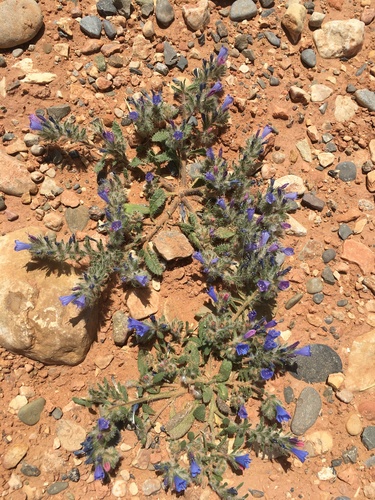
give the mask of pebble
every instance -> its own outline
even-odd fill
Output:
[[[61,409],[57,407],[52,411],[51,416],[56,420],[60,420],[62,418],[63,414],[62,410]]]
[[[55,495],[63,491],[68,488],[69,484],[68,482],[58,481],[48,486],[46,490],[47,494],[51,495]]]
[[[306,289],[309,294],[313,294],[317,293],[322,292],[323,288],[323,283],[321,279],[316,277],[312,278],[310,278],[306,283]]]
[[[117,34],[117,30],[114,24],[107,20],[103,20],[103,25],[104,31],[106,35],[110,40],[114,40],[116,38]]]
[[[305,193],[303,196],[301,201],[301,205],[308,208],[312,210],[315,210],[321,212],[325,206],[325,202],[311,193]]]
[[[361,438],[362,442],[367,449],[371,450],[375,448],[375,426],[367,426],[363,431]]]
[[[155,14],[157,21],[163,28],[167,28],[173,21],[175,17],[174,10],[169,0],[156,0],[155,10]]]
[[[321,276],[325,283],[332,285],[334,285],[336,281],[336,280],[332,271],[330,267],[328,266],[326,266],[323,270],[321,274]]]
[[[150,478],[152,479],[147,479],[143,482],[142,487],[143,494],[146,496],[150,496],[160,491],[161,487],[161,482],[159,479],[155,478]]]
[[[18,411],[18,417],[21,421],[27,425],[32,426],[39,422],[41,414],[44,408],[46,401],[44,398],[40,397],[33,401],[28,403],[24,406]]]
[[[170,231],[162,231],[155,237],[153,241],[155,248],[158,252],[165,260],[169,261],[177,259],[181,259],[186,258],[191,256],[194,250],[186,237],[179,231],[172,230]]]
[[[357,103],[361,106],[366,108],[370,111],[375,111],[375,92],[373,92],[367,89],[363,89],[361,90],[357,90],[354,94]]]
[[[190,5],[192,6],[184,5],[182,8],[182,12],[184,20],[188,28],[194,32],[198,30],[203,30],[210,20],[210,12],[208,2],[208,0],[201,0],[195,5]]]
[[[6,206],[4,198],[1,195],[0,198],[0,211],[2,211],[6,209]]]
[[[346,422],[346,429],[349,435],[355,436],[360,434],[361,433],[363,428],[362,425],[361,421],[358,415],[356,414],[352,414],[348,419]]]
[[[100,0],[96,3],[97,13],[103,17],[117,15],[117,10],[112,0]]]
[[[68,116],[71,111],[71,106],[68,104],[61,104],[59,105],[51,106],[46,109],[48,116],[53,118],[59,121]]]
[[[143,36],[147,39],[150,39],[155,35],[155,31],[154,26],[152,20],[147,20],[142,29]]]
[[[127,482],[122,479],[118,479],[114,481],[111,492],[114,497],[119,498],[123,498],[126,496],[127,490]]]
[[[312,298],[313,302],[318,305],[323,302],[324,298],[324,294],[322,293],[315,293]]]
[[[112,319],[112,335],[115,345],[120,346],[124,346],[126,342],[128,335],[128,329],[127,327],[128,317],[123,311],[119,310],[113,314]]]
[[[86,16],[81,19],[80,24],[80,28],[82,32],[86,35],[91,38],[99,39],[101,37],[102,23],[100,19],[98,17],[94,16]]]
[[[288,38],[293,44],[297,44],[303,31],[303,27],[307,12],[305,7],[298,3],[289,3],[288,7],[281,20],[282,25],[288,36]]]
[[[57,437],[59,438],[61,445],[65,450],[70,451],[75,451],[81,449],[81,443],[85,440],[86,436],[86,430],[81,426],[74,421],[65,419],[61,419],[57,424],[56,431]]]
[[[356,166],[353,162],[347,161],[343,161],[345,162],[341,162],[336,166],[336,170],[340,171],[339,172],[339,179],[345,182],[347,182],[352,181],[356,179],[356,170],[357,170]]]
[[[255,3],[251,0],[237,0],[231,5],[229,16],[231,21],[240,22],[244,20],[248,20],[251,19],[257,15],[257,7]]]
[[[336,251],[333,249],[328,249],[323,252],[322,257],[323,262],[326,264],[335,259],[336,255]]]
[[[310,90],[311,100],[313,102],[322,102],[326,100],[333,92],[333,89],[325,85],[319,84],[315,84],[313,85],[312,85]]]
[[[361,403],[358,407],[358,409],[361,415],[370,421],[375,421],[375,399],[371,399]]]
[[[274,34],[274,33],[269,31],[265,31],[264,34],[269,43],[275,47],[280,47],[281,43],[281,39]]]
[[[288,310],[295,306],[302,298],[303,297],[303,293],[297,293],[285,303],[285,309]]]
[[[291,386],[286,386],[288,387],[285,387],[283,392],[285,401],[288,405],[289,404],[293,402],[295,397],[293,389]]]
[[[346,404],[350,404],[354,397],[354,396],[352,392],[347,389],[343,389],[337,392],[336,391],[336,396],[338,399]]]
[[[154,4],[153,0],[142,0],[144,1],[140,2],[139,3],[141,7],[141,12],[142,16],[146,17],[146,18],[150,16],[153,13],[154,9]],[[131,3],[130,0],[128,0],[129,5],[130,3]],[[130,6],[129,6],[129,10],[130,10]],[[124,2],[124,0],[121,1]]]
[[[63,225],[63,218],[58,213],[54,212],[50,212],[45,215],[43,219],[44,224],[47,228],[52,230],[56,232],[60,231]]]
[[[338,232],[339,235],[342,240],[346,240],[347,238],[353,234],[353,232],[350,227],[346,224],[340,224]]]
[[[97,356],[94,360],[95,365],[102,370],[103,370],[109,366],[112,361],[113,361],[114,357],[112,354],[107,354],[109,355],[101,356]]]
[[[304,439],[306,444],[305,445],[305,449],[309,452],[309,456],[317,456],[328,452],[332,450],[333,446],[333,439],[332,434],[328,431],[323,430],[319,430],[310,433],[306,435]]]
[[[297,400],[295,411],[291,423],[291,431],[298,436],[304,434],[307,430],[313,426],[317,419],[321,410],[322,402],[319,394],[313,387],[305,387],[302,391]]]
[[[177,63],[178,59],[178,55],[176,51],[169,42],[165,41],[163,49],[164,49],[164,61],[167,66],[170,67],[174,66]]]
[[[329,374],[343,371],[342,370],[342,363],[338,354],[331,348],[327,345],[323,344],[314,344],[310,346],[311,352],[311,356],[297,356],[294,360],[293,367],[289,370],[292,376],[300,380],[310,383],[325,382]]]
[[[252,497],[257,498],[263,498],[264,496],[264,492],[260,490],[251,489],[247,490],[249,491]]]
[[[321,26],[324,19],[326,15],[323,13],[317,12],[313,12],[309,20],[309,28],[312,29],[319,29]]]
[[[73,468],[68,472],[67,476],[70,481],[74,482],[78,482],[80,479],[80,473],[78,468]]]
[[[25,443],[15,444],[10,446],[7,450],[3,456],[2,460],[2,464],[4,468],[8,470],[16,467],[18,464],[24,457],[27,453],[28,449],[28,445]]]
[[[317,476],[320,481],[330,481],[336,478],[336,473],[334,468],[330,467],[325,467],[318,471]]]
[[[343,460],[345,464],[353,463],[353,464],[357,462],[358,454],[358,450],[356,446],[352,446],[352,447],[342,453]]]
[[[31,477],[38,477],[41,473],[40,469],[38,467],[28,464],[24,462],[21,466],[21,473],[26,476]]]
[[[301,52],[301,61],[304,66],[308,68],[314,68],[316,65],[317,60],[316,59],[316,54],[314,50],[312,49],[306,49]]]

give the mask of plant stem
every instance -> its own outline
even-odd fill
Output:
[[[253,301],[255,296],[256,296],[257,292],[253,292],[250,296],[248,296],[244,303],[240,307],[232,318],[233,321],[236,321],[239,317],[245,310]]]
[[[121,406],[125,406],[145,403],[151,401],[155,401],[164,399],[168,398],[172,398],[176,399],[178,397],[186,394],[188,390],[184,389],[179,391],[170,391],[152,395],[147,396],[133,400],[129,401],[121,401],[119,404],[111,405],[110,409],[115,408]]]

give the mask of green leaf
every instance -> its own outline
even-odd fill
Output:
[[[158,372],[153,378],[153,384],[157,384],[163,380],[166,374],[166,372]]]
[[[222,239],[223,240],[227,240],[231,238],[235,235],[235,232],[227,228],[221,227],[217,229],[216,229],[214,234],[216,238]]]
[[[164,205],[166,201],[166,195],[164,190],[160,188],[158,188],[154,193],[151,198],[150,201],[150,214],[152,218],[157,214]]]
[[[148,404],[144,403],[142,405],[142,409],[143,413],[144,413],[148,415],[154,415],[155,413],[155,412]]]
[[[143,164],[142,160],[140,160],[137,156],[135,157],[131,160],[129,164],[131,168],[135,168]]]
[[[242,435],[237,434],[234,441],[233,445],[233,449],[236,450],[240,448],[244,442],[244,436]]]
[[[190,431],[189,433],[188,431],[187,437],[190,442],[194,441],[195,437],[195,436],[194,432]]]
[[[166,140],[170,137],[170,133],[168,130],[164,129],[156,132],[152,137],[152,141],[157,142],[162,142]]]
[[[132,214],[137,212],[147,216],[150,212],[149,206],[142,204],[127,203],[123,206],[125,207],[125,212],[129,214]]]
[[[153,274],[157,276],[162,276],[164,269],[162,265],[159,261],[157,256],[155,252],[148,248],[144,248],[142,252],[143,257],[146,265],[149,271]]]
[[[81,398],[74,397],[72,398],[74,402],[76,404],[90,408],[92,407],[92,403],[91,402]]]
[[[205,420],[205,414],[206,408],[205,404],[201,404],[197,406],[193,413],[195,419],[201,422],[204,422]]]
[[[213,395],[213,391],[212,391],[211,387],[205,387],[203,391],[203,401],[205,404],[209,403]]]
[[[138,357],[137,361],[139,373],[140,373],[141,377],[147,374],[148,370],[148,366],[146,360],[146,353],[144,350],[140,349],[138,352]]]
[[[193,365],[199,366],[200,360],[200,358],[199,351],[195,342],[189,341],[186,346],[185,350],[185,354],[187,355]]]
[[[187,405],[185,409],[177,413],[166,423],[165,428],[166,432],[171,438],[176,440],[181,438],[189,431],[193,424],[195,420],[194,414],[195,406],[195,402]]]
[[[219,372],[217,376],[217,378],[220,382],[224,382],[228,380],[232,370],[232,362],[228,360],[223,360]]]
[[[119,124],[115,121],[114,120],[112,127],[112,131],[115,137],[116,141],[122,141],[124,140],[121,128]]]
[[[101,171],[105,166],[105,159],[106,155],[104,154],[100,160],[95,164],[94,168],[94,172],[98,174],[98,173],[102,172]]]
[[[224,384],[217,384],[217,393],[220,398],[224,401],[226,401],[228,398],[228,389],[226,385]]]

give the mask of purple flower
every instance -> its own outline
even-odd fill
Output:
[[[248,454],[243,455],[234,457],[235,462],[237,463],[242,470],[249,468],[249,466],[251,462],[251,460]]]
[[[115,220],[117,221],[113,221],[111,225],[111,229],[116,232],[123,228],[122,223],[120,220]]]
[[[115,137],[113,132],[109,131],[104,131],[102,134],[103,138],[107,141],[111,143],[114,143]]]
[[[78,296],[74,294],[70,294],[70,295],[58,297],[62,305],[65,306],[69,304],[71,302],[80,308],[84,308],[85,306],[85,302],[86,300],[84,295]]]
[[[219,198],[216,203],[222,210],[226,210],[227,207],[226,206],[225,200],[223,198]]]
[[[267,193],[265,198],[267,203],[270,204],[274,203],[276,200],[276,198],[272,192],[269,192]]]
[[[211,182],[214,182],[215,180],[216,179],[214,174],[210,172],[207,172],[205,175],[205,179]]]
[[[133,111],[129,113],[128,118],[133,121],[137,121],[139,117],[139,113],[137,111]]]
[[[243,356],[247,354],[248,353],[250,349],[249,345],[244,343],[241,343],[236,346],[236,352],[238,356]]]
[[[249,321],[254,321],[257,315],[257,312],[254,310],[253,310],[249,312],[248,315]]]
[[[103,465],[98,464],[95,469],[94,474],[94,479],[97,480],[103,480],[105,477],[105,472],[102,466]]]
[[[175,475],[173,479],[174,483],[174,488],[177,493],[178,491],[178,493],[183,491],[186,490],[187,486],[187,481],[177,475]]]
[[[104,188],[104,189],[98,191],[98,195],[107,203],[111,202],[110,201],[108,196],[109,190],[108,188]]]
[[[205,264],[205,261],[201,253],[199,252],[194,252],[192,255],[193,258],[198,261],[203,265]]]
[[[260,371],[260,375],[263,380],[268,380],[272,378],[274,374],[274,373],[271,369],[267,368],[265,368]]]
[[[180,130],[176,130],[173,134],[173,138],[178,141],[182,140],[183,139],[183,135],[184,135],[182,131]]]
[[[290,192],[292,193],[288,193],[284,194],[284,198],[289,200],[293,200],[297,199],[298,195],[296,192]]]
[[[289,281],[285,280],[284,281],[280,281],[278,284],[278,288],[283,291],[289,288],[290,284]]]
[[[276,348],[278,345],[272,338],[267,336],[265,339],[264,345],[263,347],[265,351],[268,351]]]
[[[294,351],[293,353],[294,355],[311,356],[311,350],[310,346],[306,346]]]
[[[244,419],[248,418],[248,414],[245,407],[243,406],[245,405],[242,405],[239,410],[238,413],[239,418]]]
[[[265,329],[272,328],[277,325],[277,321],[275,320],[271,320],[265,324],[264,327]]]
[[[190,475],[194,478],[201,473],[201,469],[198,464],[194,459],[192,459],[190,465]]]
[[[110,425],[110,421],[102,417],[101,416],[98,420],[98,427],[100,431],[107,430],[109,429]]]
[[[45,122],[46,120],[45,118],[39,115],[31,114],[30,116],[29,114],[30,129],[36,131],[41,131],[43,130],[43,126],[42,122]]]
[[[145,178],[146,182],[151,183],[154,178],[154,174],[152,172],[148,172],[147,174],[146,172]]]
[[[27,243],[22,242],[18,240],[15,240],[15,245],[14,250],[18,252],[19,251],[25,250],[29,250],[30,249],[32,245]]]
[[[267,250],[268,253],[270,253],[278,250],[279,249],[279,245],[276,243],[272,243],[268,249]]]
[[[289,450],[303,463],[304,463],[308,455],[308,452],[303,450],[298,449],[298,448],[293,447]]]
[[[213,161],[215,158],[212,148],[208,148],[206,151],[206,156]]]
[[[270,286],[270,282],[266,280],[259,280],[257,283],[258,288],[260,292],[267,292]]]
[[[262,248],[267,242],[270,237],[270,235],[267,231],[263,231],[262,230],[261,235],[259,242],[259,248]]]
[[[141,286],[145,287],[148,283],[148,277],[144,275],[137,275],[136,277],[135,275],[135,279]]]
[[[218,92],[221,92],[223,88],[221,83],[219,81],[215,83],[208,93],[206,97],[209,97],[214,94]]]
[[[216,64],[218,66],[224,65],[227,59],[228,55],[228,50],[226,47],[222,46],[219,52],[217,57]]]
[[[225,111],[230,107],[234,100],[230,95],[227,95],[221,107],[222,111]]]
[[[152,100],[153,105],[158,106],[162,101],[161,93],[153,93]]]
[[[253,208],[248,208],[247,211],[247,215],[248,221],[251,221],[252,220],[255,213],[255,209]]]
[[[284,229],[290,229],[291,227],[291,225],[290,224],[286,222],[283,222],[279,225]]]
[[[280,423],[285,422],[291,419],[291,417],[289,413],[282,407],[280,405],[276,405],[276,420]]]
[[[263,130],[261,134],[261,138],[263,139],[268,136],[268,135],[274,131],[274,130],[271,126],[267,125],[266,125]]]
[[[289,256],[294,255],[294,251],[293,248],[289,247],[287,247],[282,250],[282,251],[285,255]]]
[[[254,329],[250,329],[249,331],[245,333],[243,338],[245,339],[249,339],[250,338],[256,334],[256,330]]]
[[[142,322],[132,318],[128,318],[128,329],[131,330],[135,330],[137,335],[141,337],[145,334],[150,330],[149,326]]]
[[[215,291],[213,286],[211,286],[207,291],[207,292],[210,297],[215,303],[218,302],[218,298]]]

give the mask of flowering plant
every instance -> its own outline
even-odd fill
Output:
[[[294,254],[293,249],[282,244],[281,239],[288,226],[287,214],[296,195],[270,183],[262,190],[254,178],[267,137],[275,131],[268,124],[248,139],[236,162],[229,165],[220,149],[216,152],[214,144],[228,123],[232,96],[221,98],[228,51],[223,47],[217,56],[212,55],[194,74],[193,84],[175,81],[173,87],[178,106],[166,103],[161,93],[144,94],[129,101],[134,108],[126,117],[142,140],[135,158],[128,160],[121,127],[114,125],[111,131],[105,131],[99,121],[94,123],[95,137],[102,141],[100,170],[105,169],[97,193],[105,203],[105,223],[100,227],[107,235],[106,242],[87,237],[79,243],[73,235],[67,243],[31,235],[27,244],[16,240],[15,251],[28,250],[34,259],[81,262],[84,269],[81,278],[70,294],[59,298],[63,307],[71,303],[80,308],[90,308],[100,303],[102,290],[116,274],[125,286],[148,287],[152,275],[162,277],[165,265],[148,243],[178,208],[181,219],[176,223],[195,247],[194,258],[206,282],[208,308],[199,318],[196,330],[178,320],[172,322],[153,316],[141,321],[131,317],[127,318],[126,332],[138,350],[139,378],[121,383],[114,380],[90,389],[88,398],[73,398],[76,403],[89,407],[99,407],[100,417],[76,454],[87,456],[86,463],[93,465],[95,479],[106,480],[113,474],[120,457],[116,447],[121,427],[133,430],[144,447],[155,441],[155,425],[159,418],[164,420],[161,438],[169,443],[170,459],[154,465],[156,473],[163,476],[163,486],[181,494],[190,484],[208,485],[224,499],[237,498],[239,486],[229,486],[224,479],[226,466],[240,473],[251,467],[250,453],[262,453],[271,458],[292,453],[303,462],[308,454],[300,448],[304,444],[285,431],[285,425],[291,417],[279,399],[267,393],[267,381],[286,370],[297,355],[310,356],[310,347],[298,348],[298,342],[288,346],[282,343],[276,320],[270,319],[277,296],[289,287],[286,276],[291,267],[284,267],[284,260]],[[70,118],[63,125],[54,120],[32,115],[29,123],[46,141],[57,141],[64,136],[91,146],[87,134],[76,127]],[[128,171],[135,167],[144,174],[146,206],[128,204],[125,187]],[[164,411],[180,397],[185,397],[185,407],[166,420]],[[253,428],[249,418],[250,401],[257,402],[258,422]],[[189,176],[187,168],[190,158],[198,159],[196,176]],[[150,231],[143,222],[148,216],[156,222]],[[172,183],[164,178],[168,171],[180,178]],[[167,403],[156,411],[154,405],[163,400]],[[106,172],[109,157],[112,161],[112,172]],[[266,307],[269,320],[258,312]],[[124,182],[118,170],[120,165],[123,169]]]

